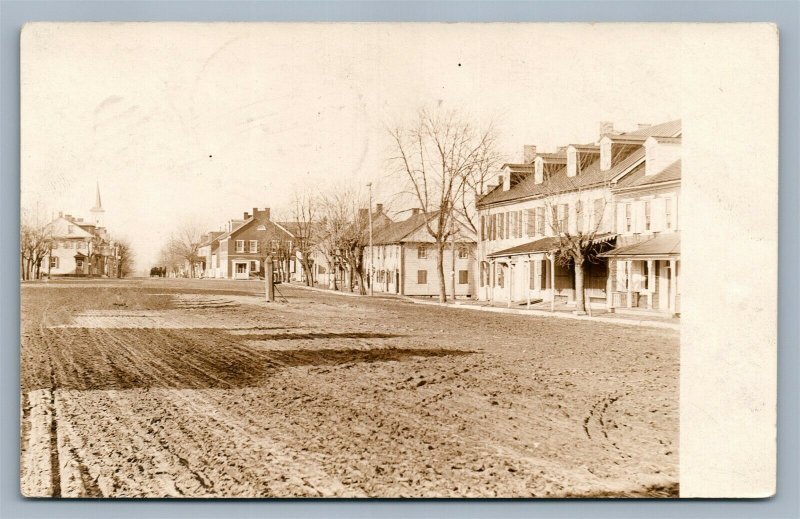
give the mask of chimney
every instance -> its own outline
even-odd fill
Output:
[[[601,121],[599,124],[599,136],[601,137],[606,134],[615,133],[614,125],[613,122],[605,121]]]
[[[260,220],[270,220],[270,208],[266,208],[261,210],[256,207],[252,209],[253,213],[252,214],[253,217]]]
[[[243,219],[245,220],[249,219],[250,215],[248,212],[244,212],[243,215]]]
[[[511,186],[510,181],[511,183],[511,173],[509,170],[509,174],[503,177],[503,181],[502,183],[503,187],[503,191],[507,191],[509,190]]]
[[[536,145],[523,145],[523,164],[531,164],[534,160],[536,156]]]
[[[377,203],[376,205],[375,212],[379,214],[383,213],[383,204],[381,203]]]

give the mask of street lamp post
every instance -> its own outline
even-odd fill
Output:
[[[373,295],[374,274],[373,257],[374,252],[373,249],[373,230],[372,207],[372,184],[371,182],[367,184],[369,191],[369,206],[368,210],[369,230],[370,263],[369,276],[369,296]]]

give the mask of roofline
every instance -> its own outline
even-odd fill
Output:
[[[486,207],[508,205],[524,201],[535,200],[557,195],[602,187],[610,181],[608,181],[585,185],[578,188],[559,191],[544,194],[530,195],[512,199],[483,204],[479,202],[476,203],[476,208],[480,209]]]
[[[649,189],[655,187],[661,187],[668,186],[674,184],[680,185],[682,179],[671,179],[673,180],[668,180],[649,184],[633,186],[614,188],[611,189],[612,193],[617,192],[624,192]]]

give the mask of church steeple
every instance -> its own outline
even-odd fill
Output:
[[[99,187],[99,180],[96,185],[96,198],[95,205],[90,211],[94,212],[95,211],[103,211],[102,207],[101,198]]]
[[[105,211],[102,207],[101,198],[99,187],[99,180],[96,185],[96,197],[95,206],[90,209],[90,213],[92,214],[93,224],[99,228],[103,227],[103,216]]]

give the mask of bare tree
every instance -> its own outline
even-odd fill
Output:
[[[126,238],[116,239],[117,269],[116,274],[118,278],[123,278],[133,272],[134,266],[134,259],[135,257],[130,243]]]
[[[357,282],[361,294],[366,294],[363,273],[363,251],[366,243],[367,217],[358,210],[364,204],[357,190],[347,186],[339,188],[335,188],[320,197],[319,208],[322,219],[318,225],[318,239],[315,246],[324,256],[329,266],[330,288],[335,289],[340,288],[336,280],[337,273],[342,276],[344,285],[352,292]]]
[[[588,308],[585,289],[585,270],[588,264],[597,264],[601,261],[598,256],[604,245],[598,241],[599,235],[604,234],[608,220],[604,218],[610,199],[611,168],[591,182],[586,181],[584,175],[589,167],[599,159],[597,153],[582,153],[578,150],[575,162],[575,176],[562,175],[544,179],[547,195],[545,199],[545,205],[549,218],[549,225],[554,236],[558,238],[555,254],[559,264],[574,270],[576,313],[585,314]],[[616,164],[627,156],[632,150],[628,147],[613,149],[609,164]],[[570,221],[573,214],[575,221]]]
[[[307,191],[296,191],[294,197],[292,215],[295,226],[296,250],[300,260],[305,277],[306,286],[313,286],[314,282],[310,259],[311,253],[317,239],[316,232],[318,226],[315,221],[318,210],[318,197]]]
[[[174,231],[170,236],[166,246],[167,250],[163,251],[165,260],[175,268],[179,261],[188,265],[188,271],[189,277],[195,277],[195,272],[196,264],[203,259],[199,257],[199,249],[203,240],[204,232],[204,227],[195,221],[187,220]]]
[[[42,261],[49,256],[52,249],[52,228],[50,224],[42,219],[38,212],[23,210],[21,214],[20,239],[20,259],[21,275],[23,280],[40,279],[42,272]]]
[[[459,213],[464,216],[463,220],[476,230],[473,200],[475,190],[481,188],[489,175],[496,167],[499,156],[495,149],[496,133],[492,124],[479,130],[455,111],[431,111],[422,109],[413,123],[407,127],[398,127],[389,130],[392,143],[392,155],[389,160],[394,166],[395,171],[405,182],[407,191],[417,202],[423,211],[430,216],[425,223],[426,230],[433,239],[437,253],[437,268],[439,280],[439,300],[444,303],[447,299],[444,272],[444,253],[448,239],[457,229],[454,219]]]

